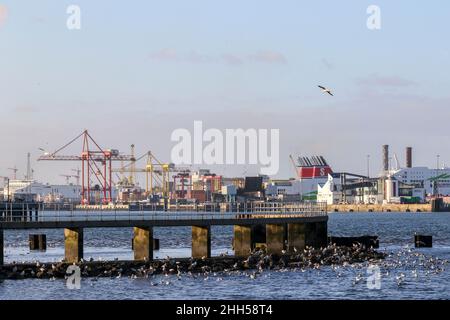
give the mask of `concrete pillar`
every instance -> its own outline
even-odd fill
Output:
[[[266,225],[260,224],[256,225],[252,225],[251,227],[252,233],[251,238],[252,236],[252,248],[253,248],[255,243],[262,243],[262,244],[266,243]]]
[[[303,223],[292,223],[287,225],[287,229],[288,251],[291,253],[295,252],[294,249],[295,247],[297,251],[302,251],[305,247],[305,224]]]
[[[308,223],[305,223],[305,245],[309,247],[312,247],[317,248],[316,231],[316,223],[310,223],[312,222]]]
[[[4,263],[4,233],[3,229],[0,229],[0,265],[1,267]]]
[[[211,241],[210,226],[192,226],[192,257],[194,258],[211,257]]]
[[[153,227],[134,227],[133,245],[134,255],[134,260],[153,260]]]
[[[281,254],[281,253],[284,248],[284,225],[268,224],[266,226],[266,239],[267,253],[270,254]]]
[[[65,246],[65,261],[71,263],[80,261],[83,257],[83,228],[64,228]]]
[[[323,247],[321,248],[325,248],[326,247],[328,243],[327,226],[327,222],[326,221],[324,222],[317,222],[316,225],[316,243],[318,248]]]
[[[242,257],[246,257],[251,253],[252,247],[252,227],[249,225],[234,225],[234,241],[233,243],[235,256]]]
[[[326,247],[327,245],[327,223],[326,221],[324,222],[306,223],[305,228],[305,242],[306,246],[317,248]]]

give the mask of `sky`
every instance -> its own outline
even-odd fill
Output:
[[[150,150],[164,161],[170,161],[170,152],[175,143],[170,140],[171,133],[178,128],[193,130],[194,120],[201,120],[205,128],[280,129],[280,169],[276,177],[287,178],[295,175],[288,155],[323,155],[336,171],[365,173],[369,154],[371,174],[381,170],[381,145],[388,144],[403,166],[405,146],[413,146],[413,164],[434,167],[439,153],[441,163],[450,165],[449,131],[450,107],[449,79],[450,61],[450,42],[446,40],[450,26],[450,2],[442,0],[425,2],[401,0],[293,1],[246,0],[208,1],[112,1],[102,0],[40,1],[0,0],[0,108],[2,122],[0,176],[12,176],[11,167],[18,166],[18,178],[25,174],[27,152],[31,152],[35,177],[43,182],[64,183],[63,174],[71,174],[71,169],[79,167],[79,163],[35,162],[41,153],[38,148],[53,151],[87,129],[103,148],[114,148],[129,154],[130,144],[135,143],[137,155]],[[258,174],[258,166],[211,167],[219,173],[227,175]],[[70,15],[66,11],[69,5],[78,5],[81,11],[81,30],[68,30],[66,23]],[[367,26],[367,9],[371,4],[380,7],[381,29],[371,31]],[[325,95],[316,87],[320,84],[332,88],[334,96]],[[82,147],[78,144],[67,150],[67,154],[78,154]]]

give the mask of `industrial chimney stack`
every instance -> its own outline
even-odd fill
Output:
[[[408,168],[412,168],[412,147],[407,147],[406,150],[406,167]]]
[[[389,146],[387,145],[383,145],[382,149],[383,151],[383,168],[384,172],[387,172],[389,169]]]

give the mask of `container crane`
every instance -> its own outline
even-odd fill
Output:
[[[79,181],[79,176],[75,175],[72,175],[60,174],[60,176],[65,177],[66,181],[66,184],[69,185],[70,183],[70,178],[76,178],[77,180],[77,184]]]
[[[13,180],[16,180],[17,178],[17,174],[18,170],[16,166],[12,167],[14,168],[9,168],[7,169],[13,171]]]
[[[134,159],[129,164],[123,165],[118,169],[112,169],[113,172],[119,172],[122,174],[126,172],[128,173],[135,172],[141,172],[146,174],[146,192],[149,194],[153,194],[155,191],[155,182],[161,186],[161,190],[164,197],[169,197],[169,187],[170,173],[176,172],[177,173],[190,173],[190,169],[183,167],[177,167],[172,163],[164,163],[159,160],[154,155],[150,150],[139,157]],[[145,157],[147,157],[146,165],[145,168],[136,168],[134,164]]]
[[[108,203],[112,201],[112,161],[129,161],[133,158],[128,155],[120,155],[118,149],[102,149],[99,145],[88,132],[88,130],[84,130],[83,132],[55,151],[51,153],[45,151],[43,155],[38,158],[38,161],[81,161],[81,195],[83,204],[91,204],[91,192],[96,191],[93,186],[98,185],[102,195],[102,203]],[[71,145],[80,140],[82,141],[82,150],[80,155],[61,155],[61,152]]]
[[[71,169],[71,171],[76,173],[77,174],[71,176],[74,177],[76,180],[76,184],[79,185],[80,185],[80,175],[81,171],[78,167],[77,169]]]

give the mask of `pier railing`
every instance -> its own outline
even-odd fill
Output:
[[[184,204],[178,203],[174,204],[170,204],[165,207],[161,204],[156,204],[152,203],[144,204],[140,203],[127,205],[118,204],[112,205],[82,205],[51,203],[41,203],[37,204],[39,212],[48,211],[70,211],[87,212],[110,211],[136,211],[159,212],[243,212],[277,212],[308,211],[326,211],[326,203],[308,202],[251,202],[221,203],[207,202],[198,204]]]
[[[234,206],[223,206],[223,204],[218,204],[207,209],[201,210],[185,210],[180,206],[175,210],[163,211],[150,209],[133,211],[115,210],[60,210],[56,207],[51,210],[35,211],[29,210],[17,211],[7,210],[7,208],[0,208],[0,222],[4,223],[13,222],[65,222],[98,221],[110,222],[121,221],[154,221],[177,220],[216,220],[290,218],[323,216],[327,215],[326,203],[269,203],[244,203]]]

